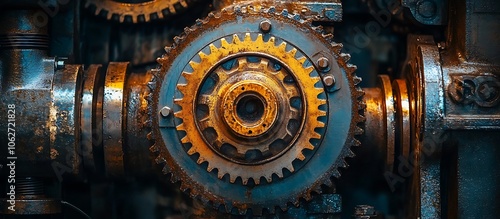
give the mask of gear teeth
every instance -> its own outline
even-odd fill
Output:
[[[350,149],[348,149],[346,153],[346,156],[350,158],[356,157],[355,156],[354,152]]]
[[[193,146],[188,150],[187,154],[188,152],[188,156],[189,154],[190,156],[196,154],[194,153],[198,153],[197,152],[195,148],[195,146]],[[182,140],[181,138],[181,142],[184,143],[189,143],[189,141],[185,136]]]
[[[207,172],[208,170],[208,172],[212,172],[214,168],[210,162],[208,162]]]
[[[202,26],[204,24],[203,20],[199,19],[196,19],[195,24],[197,26]]]
[[[300,21],[301,19],[300,15],[298,14],[294,14],[292,18],[297,21]]]
[[[272,181],[272,176],[268,175],[269,176],[264,176],[264,177],[268,183],[271,183]]]
[[[248,178],[242,178],[242,183],[243,185],[247,185],[249,180]]]
[[[206,159],[200,156],[197,160],[197,164],[201,164],[206,161]]]
[[[324,128],[326,125],[324,122],[318,121],[316,127],[319,128]]]
[[[361,144],[361,142],[359,140],[355,139],[353,139],[352,142],[353,142],[352,145],[355,146],[360,146]]]
[[[154,90],[156,87],[156,82],[153,82],[151,81],[147,83],[147,87],[151,90]]]
[[[343,160],[342,161],[341,167],[343,168],[347,168],[350,166],[345,162],[347,161]]]
[[[357,126],[355,128],[354,134],[357,135],[362,135],[364,133],[363,129]]]
[[[343,63],[348,63],[351,58],[351,55],[345,53],[341,53],[340,55],[341,59],[345,62]]]
[[[275,172],[276,176],[279,178],[283,178],[284,174],[283,174],[282,170],[279,170]]]
[[[353,74],[355,74],[353,73],[357,70],[357,66],[355,65],[349,64],[348,63],[346,68],[348,69],[346,69],[348,73]]]
[[[178,45],[178,44],[184,39],[178,36],[175,36],[173,39],[174,43]]]
[[[233,44],[240,43],[241,43],[241,41],[237,34],[233,34],[232,41]]]
[[[246,33],[244,37],[244,42],[252,42],[252,41],[250,33]]]
[[[340,173],[338,169],[334,169],[336,170],[333,170],[332,176],[336,177],[334,178],[339,178],[341,174]]]
[[[235,182],[238,177],[239,176],[235,176],[235,174],[229,174],[230,182],[231,183],[235,183]]]
[[[329,188],[330,188],[334,185],[333,184],[332,180],[328,179],[329,180],[326,180],[321,184]]]
[[[189,187],[188,188],[187,183],[181,182],[180,186],[180,190],[183,192],[186,192]]]
[[[313,150],[315,149],[313,148],[315,148],[312,144],[308,143],[304,145],[304,149]],[[314,135],[316,136],[312,136],[311,138],[315,138],[318,136]],[[317,134],[316,132],[315,134]]]
[[[284,52],[286,52],[286,49],[287,43],[283,42],[278,46],[278,49]]]
[[[295,57],[295,56],[297,52],[297,50],[298,49],[294,48],[292,49],[288,52],[290,56]]]
[[[333,48],[334,53],[336,54],[340,54],[343,47],[343,44],[342,43],[338,43],[332,42],[331,45]]]
[[[167,59],[163,57],[158,57],[156,60],[158,64],[163,64]]]
[[[353,77],[354,85],[357,85],[363,80],[359,77],[355,76]]]
[[[287,9],[283,9],[281,13],[282,16],[287,17],[288,17],[289,13]]]
[[[223,172],[219,170],[217,176],[219,179],[222,179],[226,173]]]
[[[147,137],[148,140],[152,140],[153,138],[153,134],[150,132],[149,132],[146,137]]]
[[[272,7],[269,7],[268,12],[269,13],[276,13],[276,8],[274,6],[270,6]]]
[[[153,144],[149,149],[152,153],[156,153],[159,152],[159,147],[155,144]]]
[[[225,38],[223,38],[220,40],[221,44],[221,48],[225,49],[229,48],[230,45],[229,44]]]
[[[155,159],[156,164],[161,164],[166,162],[166,161],[163,157],[159,156]]]
[[[303,153],[302,152],[298,153],[298,154],[296,158],[300,160],[301,161],[305,160],[305,157]]]
[[[329,42],[333,41],[333,39],[334,35],[330,33],[326,33],[328,34],[324,34],[322,35],[324,39],[325,39]]]
[[[169,169],[168,165],[164,165],[164,167],[162,169],[162,173],[165,175],[169,174],[170,176],[171,174],[170,181],[173,183],[177,182],[173,180],[175,179],[173,175],[175,174],[172,174],[170,169]]]
[[[356,92],[356,96],[358,99],[362,99],[362,98],[364,95],[365,94],[363,90],[356,90],[358,91],[354,91]],[[365,106],[361,109],[365,109],[366,108],[366,104],[361,104]]]
[[[297,60],[303,65],[304,65],[304,64],[307,60],[307,58],[303,56],[303,57],[298,58]]]

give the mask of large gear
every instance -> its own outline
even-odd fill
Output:
[[[349,55],[340,54],[341,45],[332,42],[332,36],[324,33],[320,27],[313,27],[309,21],[300,19],[299,15],[284,10],[278,13],[274,7],[268,9],[252,6],[238,6],[224,9],[221,13],[210,13],[207,19],[197,21],[195,25],[185,29],[185,33],[174,39],[174,45],[166,48],[167,54],[158,59],[161,69],[154,79],[156,84],[152,101],[153,132],[151,136],[156,140],[151,150],[159,153],[156,162],[164,164],[163,173],[171,175],[171,182],[181,181],[181,190],[186,191],[193,197],[199,197],[202,201],[212,203],[217,208],[223,205],[226,211],[244,213],[249,209],[258,216],[264,208],[273,213],[276,205],[286,211],[289,202],[297,206],[301,199],[310,200],[312,193],[321,193],[322,185],[329,187],[333,185],[331,177],[340,177],[339,167],[347,167],[344,158],[355,156],[349,147],[359,145],[359,141],[354,138],[363,132],[357,125],[363,121],[362,91],[356,86],[361,80],[354,75],[355,66],[348,64]],[[318,51],[330,51],[330,70],[335,73],[336,83],[334,88],[324,88],[320,78],[322,72],[314,68],[312,58],[318,55]],[[266,157],[265,152],[269,151],[269,139],[283,139],[286,146]],[[275,134],[287,129],[290,118],[300,118],[298,129],[283,136]],[[263,21],[278,24],[268,33],[259,33],[259,24]],[[263,157],[249,160],[243,155],[252,150],[259,150]],[[166,117],[155,113],[166,107],[176,112],[174,117]],[[223,147],[225,143],[233,144],[233,153],[224,153]],[[301,100],[300,107],[294,107],[289,98]],[[242,109],[252,116],[246,117],[237,112]],[[256,103],[262,111],[254,115]],[[247,108],[247,100],[253,103]],[[243,87],[251,92],[241,91]],[[285,118],[275,115],[288,115]],[[310,43],[314,46],[303,46]]]
[[[85,8],[87,8],[92,6],[95,7],[95,14],[98,15],[102,12],[106,12],[106,18],[110,20],[116,18],[121,22],[129,21],[135,23],[140,21],[145,22],[155,19],[161,19],[166,16],[172,15],[177,13],[179,9],[187,8],[189,0],[145,0],[136,2],[119,0],[86,0]]]

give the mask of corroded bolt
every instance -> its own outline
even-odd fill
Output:
[[[317,65],[320,70],[324,70],[328,68],[329,66],[329,62],[328,58],[324,57],[322,57],[318,59],[316,65],[317,63]]]
[[[335,77],[332,75],[328,74],[324,76],[323,79],[324,84],[329,87],[333,86],[335,83]]]
[[[164,117],[168,117],[170,115],[171,111],[171,109],[169,107],[165,106],[160,110],[160,114]]]
[[[259,27],[262,32],[267,33],[271,30],[272,26],[271,22],[269,20],[265,20],[260,23]]]

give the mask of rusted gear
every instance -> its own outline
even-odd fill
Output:
[[[149,150],[158,154],[156,162],[164,165],[163,172],[171,176],[171,182],[180,182],[181,189],[189,194],[228,212],[244,214],[250,208],[253,215],[261,215],[264,208],[273,213],[277,209],[286,210],[290,204],[298,206],[301,199],[310,200],[313,193],[322,193],[322,186],[333,187],[332,177],[340,177],[339,167],[347,167],[344,158],[355,156],[349,147],[361,144],[355,137],[364,131],[357,125],[365,120],[362,114],[364,107],[362,99],[363,93],[357,84],[362,80],[354,75],[356,67],[348,63],[350,56],[339,52],[343,45],[332,42],[333,36],[323,32],[322,28],[312,26],[311,21],[301,19],[300,14],[289,14],[287,10],[278,11],[275,7],[265,8],[254,5],[226,7],[221,13],[210,13],[206,19],[197,21],[195,25],[185,28],[185,32],[174,39],[174,46],[165,48],[167,53],[157,60],[162,65],[154,79],[155,87],[151,106],[153,130],[151,137],[156,141]],[[224,136],[228,135],[239,141],[276,132],[274,126],[282,127],[289,120],[274,116],[274,109],[278,109],[277,114],[308,121],[299,123],[299,130],[307,130],[308,136],[293,132],[291,136],[298,137],[285,144],[291,146],[262,159],[250,161],[218,153],[225,138],[218,138],[216,129],[225,129]],[[255,115],[251,105],[249,111],[253,116],[244,118],[228,109],[238,110],[239,101],[248,96],[250,100],[259,100],[263,110]],[[245,143],[234,147],[236,154],[242,154],[252,150],[267,151],[273,148]],[[290,109],[288,103],[280,100],[290,98],[302,100],[299,112],[286,114],[285,109]],[[320,78],[326,70],[335,77],[335,85],[325,88]],[[317,69],[313,67],[317,58],[326,56],[330,62],[327,69]],[[299,95],[275,91],[284,87],[282,80],[286,83],[290,77],[295,82],[286,87],[293,92],[297,91]],[[174,110],[176,116],[163,116],[158,112],[166,106]],[[263,20],[274,26],[264,33],[259,27]],[[276,62],[287,71],[273,75],[277,70],[272,68]],[[241,87],[255,91],[253,95],[242,95]],[[223,111],[215,106],[223,102],[231,103]],[[245,120],[237,124],[230,124],[233,118]],[[274,172],[269,179],[265,177],[256,180],[257,176],[267,176],[269,172]],[[307,139],[306,144],[297,144],[299,138]],[[222,73],[226,74],[223,81],[217,79]],[[215,124],[203,122],[209,117]],[[212,133],[202,133],[206,129],[213,129]],[[266,104],[274,100],[269,109]],[[294,172],[288,170],[290,162]],[[210,93],[220,96],[210,98]],[[313,102],[307,107],[307,100]],[[255,124],[265,124],[266,128]],[[249,149],[244,149],[244,145],[249,145]],[[276,82],[279,86],[270,86]],[[317,127],[311,133],[311,127]],[[252,57],[259,57],[255,62]]]
[[[135,23],[139,21],[146,22],[155,19],[161,19],[166,16],[172,15],[177,13],[179,9],[187,8],[190,0],[143,0],[138,2],[118,0],[86,0],[85,7],[95,6],[95,14],[99,15],[103,10],[106,14],[108,20],[115,18],[121,22],[128,21]]]
[[[191,145],[188,155],[199,154],[198,163],[208,162],[207,171],[211,171],[216,167],[220,180],[227,173],[231,184],[235,182],[237,177],[241,177],[242,182],[245,186],[251,178],[259,185],[262,176],[270,183],[274,174],[283,179],[283,169],[294,172],[292,162],[296,159],[302,160],[306,158],[302,152],[303,149],[314,150],[311,139],[320,139],[321,135],[314,130],[324,127],[324,123],[317,120],[319,116],[326,116],[326,112],[319,107],[326,104],[326,100],[317,97],[325,90],[314,86],[320,81],[320,77],[311,77],[314,66],[304,67],[305,57],[296,58],[297,48],[287,48],[287,42],[276,45],[274,36],[265,42],[261,33],[254,40],[248,32],[242,41],[236,33],[229,42],[224,38],[219,40],[220,46],[209,45],[210,53],[206,54],[202,51],[197,54],[201,62],[189,61],[193,72],[182,72],[187,84],[176,85],[183,97],[174,101],[183,109],[175,113],[176,118],[182,119],[182,123],[176,127],[178,131],[185,131],[186,135],[181,139],[182,143]],[[216,66],[215,72],[218,83],[211,92],[200,95],[195,94],[202,88],[204,81]],[[222,61],[235,56],[241,56],[235,60],[238,66],[228,71],[224,70]],[[292,107],[290,103],[293,97],[301,97],[304,113],[301,117],[299,110]],[[197,118],[197,108],[200,103],[208,106],[208,116],[203,115],[200,122]],[[302,96],[294,85],[285,82],[285,70],[294,76],[290,80],[301,88]],[[257,63],[248,63],[246,56],[256,54]],[[290,128],[293,119],[301,123],[300,127]],[[268,57],[277,63],[271,65],[270,61],[259,56]],[[280,66],[278,71],[269,70],[276,65]],[[263,109],[249,109],[250,113],[241,107],[259,108]],[[216,135],[212,140],[208,141],[207,137]],[[279,63],[286,63],[286,67],[281,67]],[[269,154],[269,146],[274,146]],[[206,133],[212,129],[214,133]],[[251,115],[257,112],[257,116]],[[259,165],[258,169],[253,165]]]

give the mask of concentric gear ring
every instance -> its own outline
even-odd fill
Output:
[[[86,0],[85,8],[87,8],[92,5],[96,7],[95,10],[95,14],[97,15],[101,13],[101,11],[105,11],[107,19],[110,20],[116,15],[121,23],[125,21],[128,16],[131,22],[136,23],[139,21],[147,22],[153,19],[161,19],[165,16],[176,14],[179,8],[188,8],[188,0],[146,0],[142,2],[136,3],[121,2],[120,0]]]
[[[324,92],[324,89],[315,87],[320,81],[320,77],[310,77],[313,67],[304,67],[305,57],[295,58],[298,49],[293,48],[287,51],[287,43],[283,42],[276,47],[275,38],[271,37],[268,41],[264,41],[262,35],[258,34],[255,40],[252,39],[250,33],[246,33],[243,42],[235,33],[230,44],[225,38],[220,39],[220,47],[210,44],[210,55],[199,51],[200,63],[189,61],[193,73],[182,72],[187,83],[176,86],[183,95],[182,99],[176,99],[175,103],[181,106],[182,110],[175,113],[176,118],[182,119],[182,123],[177,126],[177,130],[186,132],[186,136],[181,139],[182,144],[191,144],[188,155],[199,154],[198,163],[208,162],[207,171],[211,172],[215,167],[218,171],[218,176],[221,180],[228,173],[231,184],[235,182],[237,178],[241,177],[242,182],[245,186],[251,178],[258,185],[263,177],[270,183],[274,174],[283,179],[283,167],[294,173],[293,161],[297,159],[302,161],[306,158],[302,152],[303,149],[313,150],[315,146],[311,143],[311,139],[320,139],[321,135],[314,130],[326,126],[316,119],[322,116],[326,116],[326,111],[320,110],[320,106],[326,104],[326,100],[317,97]],[[195,117],[196,103],[196,97],[193,92],[199,90],[203,81],[214,66],[220,65],[221,60],[237,55],[243,55],[248,53],[253,54],[265,54],[287,64],[288,68],[292,70],[298,84],[304,94],[304,105],[305,113],[303,125],[298,136],[286,153],[281,153],[280,158],[260,164],[257,170],[254,166],[245,165],[229,162],[214,152],[204,138],[202,134],[204,130],[200,130]],[[253,139],[245,138],[250,141]],[[226,105],[229,103],[221,103]]]
[[[205,203],[212,203],[216,209],[224,208],[228,212],[244,214],[250,208],[254,215],[261,215],[264,208],[273,214],[277,209],[286,210],[289,204],[298,206],[301,199],[310,200],[313,193],[322,193],[322,186],[333,187],[332,177],[340,177],[339,168],[347,167],[344,158],[355,156],[349,147],[361,144],[354,136],[362,134],[362,129],[357,125],[365,120],[362,114],[364,107],[362,99],[363,93],[357,85],[361,80],[354,73],[356,67],[348,63],[350,55],[340,53],[342,45],[333,42],[333,35],[324,33],[320,27],[312,27],[310,21],[302,20],[298,14],[291,14],[284,10],[279,12],[273,7],[265,9],[260,7],[239,5],[224,9],[220,14],[210,13],[206,19],[197,20],[196,24],[185,29],[184,33],[174,39],[175,43],[166,49],[167,54],[157,60],[162,66],[155,78],[156,85],[151,112],[157,112],[165,106],[174,106],[174,95],[177,89],[177,79],[185,80],[181,75],[191,57],[196,56],[201,49],[230,34],[241,34],[241,30],[258,32],[259,23],[265,20],[276,25],[263,39],[269,39],[270,35],[278,36],[292,45],[297,46],[307,59],[305,66],[312,66],[311,58],[318,54],[318,51],[329,51],[330,68],[335,76],[338,89],[326,92],[328,108],[328,116],[321,120],[328,124],[321,140],[312,142],[316,148],[305,156],[309,159],[293,162],[301,167],[294,173],[280,180],[277,176],[272,183],[264,182],[257,186],[244,186],[238,183],[230,183],[228,178],[219,179],[217,175],[206,171],[206,162],[201,165],[196,163],[196,154],[191,156],[185,152],[190,149],[185,147],[180,142],[173,118],[163,117],[156,113],[152,114],[153,131],[152,136],[156,143],[150,147],[151,152],[159,153],[156,162],[164,165],[163,172],[170,175],[172,182],[181,182],[180,189],[189,193],[191,197],[198,197]],[[314,70],[312,74],[318,76],[318,71]],[[209,54],[209,49],[204,51]]]
[[[268,154],[272,140],[277,138],[286,142],[291,142],[296,132],[300,127],[292,127],[298,129],[292,131],[289,127],[281,128],[292,124],[293,120],[300,121],[303,114],[300,106],[291,107],[293,98],[301,98],[300,91],[293,79],[281,65],[272,62],[264,57],[260,57],[260,62],[254,63],[248,62],[247,57],[243,56],[231,60],[238,66],[227,70],[220,66],[216,68],[210,76],[217,78],[218,82],[210,93],[199,95],[197,103],[205,105],[214,110],[209,112],[207,117],[201,118],[198,125],[199,129],[213,128],[216,133],[225,133],[224,135],[219,135],[213,140],[216,146],[220,148],[224,143],[229,143],[236,148],[236,152],[243,155],[252,150],[257,150],[261,153]],[[246,115],[240,115],[241,106],[245,106]],[[226,133],[224,127],[229,127],[230,132]],[[248,106],[250,106],[250,112],[247,111]]]

